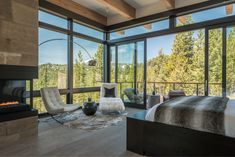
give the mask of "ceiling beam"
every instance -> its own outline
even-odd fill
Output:
[[[152,28],[152,24],[146,24],[142,26],[147,30],[151,30]]]
[[[121,30],[116,32],[118,35],[125,35],[125,31],[124,30]]]
[[[97,0],[97,1],[105,6],[110,9],[114,11],[124,17],[130,19],[134,19],[136,16],[136,9],[133,7],[129,5],[129,4],[122,0]]]
[[[184,16],[179,16],[178,19],[179,20],[181,24],[186,24],[186,17]]]
[[[160,0],[163,1],[167,9],[174,9],[175,7],[175,0]]]
[[[104,25],[107,25],[107,17],[104,16],[98,13],[83,6],[71,0],[46,0],[49,2],[60,7],[75,13],[80,15],[97,22]]]
[[[226,5],[225,9],[226,11],[226,15],[229,15],[233,13],[233,4],[228,4],[230,5]]]

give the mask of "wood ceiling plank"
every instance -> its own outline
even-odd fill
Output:
[[[111,9],[116,12],[122,16],[127,18],[130,19],[134,19],[136,16],[136,9],[133,7],[129,5],[129,4],[122,0],[97,0],[97,1],[105,6],[107,6],[107,8]]]
[[[226,11],[226,15],[229,15],[233,13],[233,4],[228,4],[230,5],[226,5],[225,9]]]
[[[81,5],[71,0],[46,0],[49,2],[53,4],[68,10],[80,15],[97,22],[103,24],[103,25],[107,25],[107,17],[104,16],[96,12]]]
[[[179,16],[178,19],[180,22],[180,23],[185,24],[186,24],[186,17],[184,16]]]
[[[125,35],[125,31],[123,30],[115,32],[119,35]]]
[[[174,9],[175,7],[175,0],[160,0],[163,1],[165,4],[167,9]]]
[[[152,28],[152,24],[146,24],[142,26],[144,27],[144,28],[148,30],[151,30]]]

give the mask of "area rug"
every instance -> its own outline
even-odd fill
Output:
[[[102,114],[101,112],[97,111],[95,115],[91,116],[86,116],[83,112],[82,110],[78,110],[74,112],[73,113],[61,116],[56,116],[55,118],[63,122],[64,123],[63,125],[70,128],[87,130],[90,131],[97,130],[110,126],[115,126],[120,124],[120,122],[124,120],[127,114],[127,112],[124,112],[120,114],[115,113],[111,114]]]

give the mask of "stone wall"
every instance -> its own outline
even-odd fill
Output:
[[[0,0],[0,64],[14,65],[29,66],[38,66],[38,0]]]
[[[5,145],[0,145],[0,149],[3,146],[7,146],[7,145],[17,141],[21,139],[23,139],[27,137],[37,137],[38,129],[38,118],[37,116],[33,116],[33,117],[22,118],[20,119],[3,122],[0,123],[0,143],[4,144]]]

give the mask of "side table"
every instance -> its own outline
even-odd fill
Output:
[[[153,107],[153,106],[159,103],[160,103],[160,95],[150,95],[148,96],[147,109],[149,109]]]

